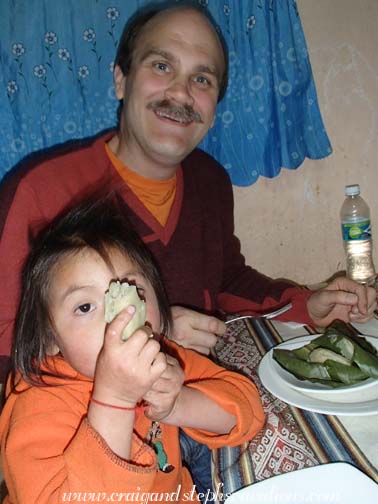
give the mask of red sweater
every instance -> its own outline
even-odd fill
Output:
[[[7,192],[0,196],[2,203],[1,214],[4,215],[0,245],[0,356],[9,356],[11,336],[20,289],[20,272],[29,248],[28,238],[48,223],[61,211],[93,192],[106,192],[113,189],[120,191],[130,210],[130,220],[159,263],[170,302],[213,313],[220,309],[229,312],[260,309],[290,298],[295,306],[280,319],[311,323],[305,306],[310,292],[294,287],[286,282],[272,280],[246,265],[240,250],[240,243],[234,234],[233,201],[232,187],[227,172],[213,159],[198,148],[184,160],[177,174],[177,186],[175,199],[166,224],[163,228],[138,199],[118,174],[106,154],[104,144],[113,134],[108,134],[87,145],[50,158],[26,171],[15,189],[7,187]]]
[[[157,462],[155,453],[145,441],[151,422],[142,414],[136,417],[133,439],[131,461],[125,461],[112,452],[103,439],[89,424],[86,417],[93,381],[79,375],[64,360],[55,358],[57,371],[73,379],[47,378],[52,387],[30,387],[23,381],[17,388],[22,393],[11,393],[1,414],[0,429],[2,468],[9,495],[4,502],[23,504],[53,504],[69,501],[70,491],[73,502],[73,494],[82,492],[88,501],[91,493],[106,495],[103,501],[116,500],[117,494],[130,493],[129,502],[147,502],[145,497],[137,498],[148,493],[162,496],[166,492],[172,496],[181,488],[181,495],[174,502],[198,501],[196,495],[189,499],[193,486],[189,473],[182,467],[177,427],[161,424],[162,440],[168,461],[175,469],[168,473],[157,471]],[[194,429],[185,429],[192,438],[214,449],[225,445],[235,446],[254,437],[263,425],[264,417],[258,393],[255,387],[248,378],[224,369],[197,353],[177,346],[171,342],[170,347],[183,364],[186,384],[206,395],[236,417],[236,425],[228,434],[222,435]]]

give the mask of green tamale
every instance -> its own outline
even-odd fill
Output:
[[[321,364],[310,363],[296,357],[292,351],[283,349],[273,349],[273,358],[285,369],[293,374],[300,379],[332,380],[325,366]]]
[[[357,334],[344,322],[339,320],[335,320],[332,324],[327,327],[325,334],[330,334],[334,333],[343,335],[349,337],[363,348],[371,353],[377,355],[377,349],[368,341],[362,336]]]
[[[349,385],[357,383],[370,377],[367,374],[359,368],[355,366],[346,365],[332,360],[325,360],[324,364],[332,380],[343,383]]]
[[[378,378],[378,358],[376,355],[372,354],[361,347],[355,342],[355,350],[353,358],[353,362],[363,371],[369,376],[374,378]]]

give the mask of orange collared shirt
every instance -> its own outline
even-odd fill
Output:
[[[176,193],[176,174],[168,179],[164,180],[155,180],[146,178],[129,169],[112,151],[107,143],[105,145],[106,152],[112,163],[119,174],[142,203],[147,208],[160,224],[164,227],[167,221]]]

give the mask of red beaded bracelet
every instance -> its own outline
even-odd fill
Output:
[[[125,411],[130,411],[143,412],[147,410],[149,406],[143,404],[134,406],[135,407],[126,407],[115,405],[110,404],[108,403],[102,402],[92,397],[89,400],[95,404],[106,407]]]

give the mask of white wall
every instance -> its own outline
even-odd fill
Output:
[[[307,160],[296,170],[283,169],[278,177],[272,179],[260,178],[256,184],[246,188],[234,187],[236,232],[242,243],[242,249],[248,263],[270,276],[290,278],[302,283],[314,283],[324,280],[345,266],[339,223],[339,211],[344,198],[343,190],[346,184],[359,183],[363,195],[370,206],[372,214],[373,234],[376,243],[374,257],[378,270],[378,15],[378,0],[296,0],[299,10],[307,43],[323,119],[333,147],[333,154],[322,160]]]

